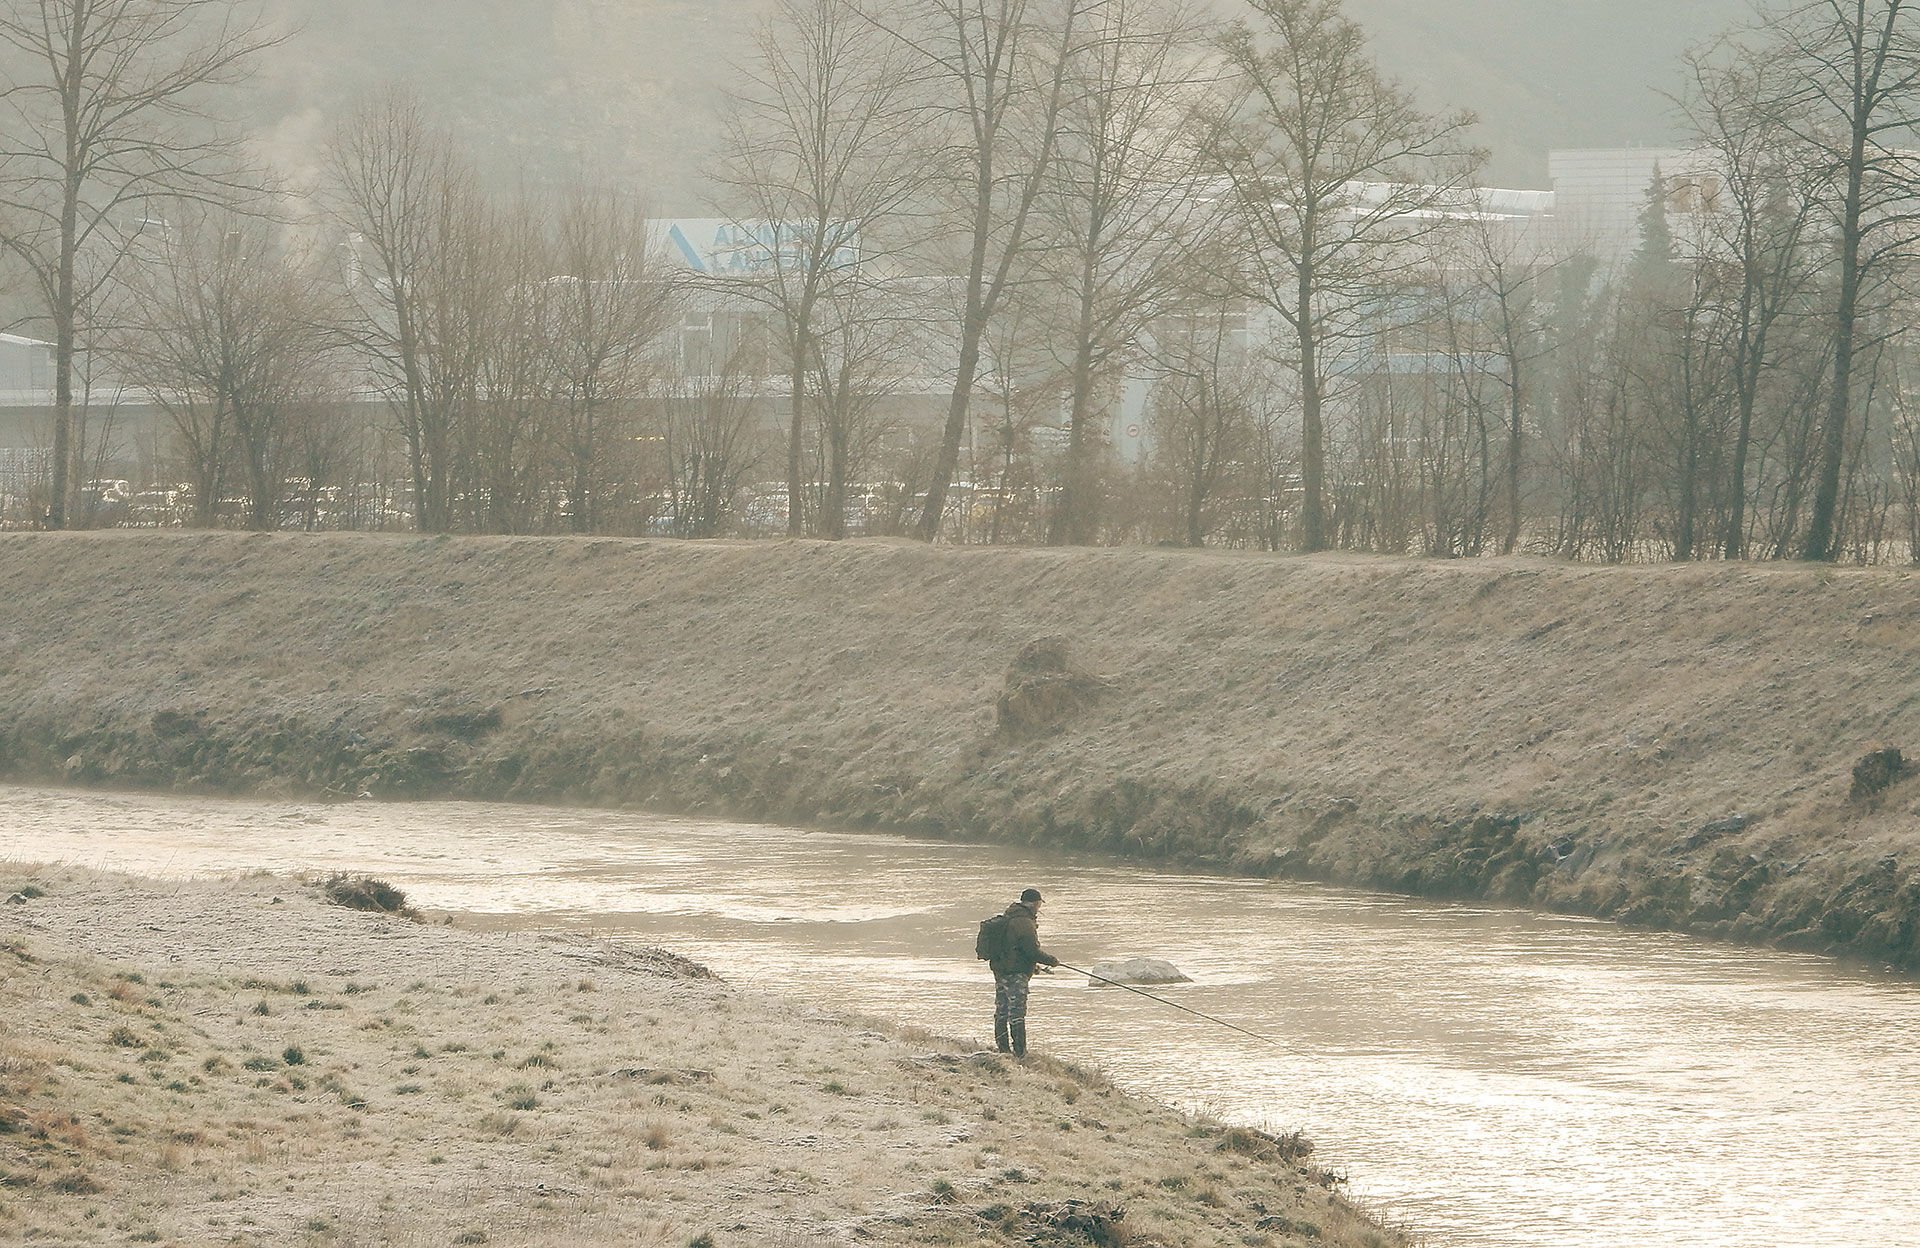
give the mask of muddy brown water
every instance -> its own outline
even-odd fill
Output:
[[[1067,973],[1036,980],[1031,1028],[1037,1047],[1104,1068],[1126,1087],[1252,1125],[1307,1133],[1361,1201],[1436,1245],[1514,1248],[1792,1248],[1859,1244],[1920,1246],[1920,985],[1877,970],[1562,917],[1287,883],[1202,877],[1096,858],[615,812],[461,804],[293,804],[0,788],[0,858],[65,862],[151,874],[350,869],[389,877],[423,906],[464,912],[472,926],[583,929],[680,950],[739,982],[966,1036],[990,1031],[991,980],[970,953],[975,923],[1030,883],[1047,892],[1042,940],[1071,964],[1139,954],[1171,960],[1197,981],[1162,993],[1273,1039],[1271,1045]]]

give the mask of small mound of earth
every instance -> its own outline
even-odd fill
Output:
[[[1008,670],[1005,686],[996,703],[996,721],[1000,732],[1016,736],[1033,735],[1057,728],[1084,710],[1107,687],[1104,680],[1076,668],[1069,660],[1067,638],[1050,635],[1025,644]]]
[[[1123,985],[1160,985],[1193,982],[1190,978],[1169,962],[1152,958],[1133,958],[1098,963],[1090,971],[1090,986],[1102,986],[1102,980]]]

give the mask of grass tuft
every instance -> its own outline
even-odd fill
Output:
[[[105,1190],[103,1186],[89,1174],[82,1170],[74,1170],[62,1174],[45,1185],[52,1191],[70,1195],[86,1195],[97,1194]]]
[[[336,872],[321,882],[321,892],[327,901],[352,909],[389,914],[419,920],[419,913],[408,904],[405,893],[394,885],[371,876]]]

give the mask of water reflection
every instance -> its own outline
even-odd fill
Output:
[[[352,868],[387,875],[426,906],[468,911],[477,925],[592,928],[616,937],[667,944],[742,980],[963,1035],[983,1033],[992,987],[971,954],[972,926],[1029,882],[1048,891],[1045,941],[1074,964],[1139,953],[1173,960],[1198,982],[1165,992],[1273,1039],[1269,1045],[1067,974],[1036,981],[1034,1034],[1046,1048],[1098,1064],[1142,1091],[1276,1129],[1302,1129],[1320,1142],[1322,1162],[1351,1174],[1356,1192],[1440,1244],[1628,1248],[1920,1244],[1920,1175],[1911,1126],[1920,1107],[1920,988],[1904,980],[1806,957],[1749,951],[1574,919],[1286,884],[1192,877],[1097,859],[598,812],[446,804],[318,806],[14,790],[0,791],[0,855],[159,873]]]

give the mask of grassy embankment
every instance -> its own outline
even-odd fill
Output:
[[[324,905],[314,888],[274,877],[167,883],[0,863],[0,891],[24,886],[33,896],[0,916],[0,1243],[418,1247],[486,1243],[559,1248],[845,1248],[851,1244],[980,1248],[1036,1243],[1124,1248],[1401,1247],[1407,1241],[1356,1214],[1290,1140],[1195,1121],[1117,1092],[1098,1076],[1038,1057],[1020,1065],[875,1021],[819,1019],[790,1002],[728,987],[674,956],[579,938],[476,933]]]
[[[1920,970],[1920,787],[1903,776],[1874,796],[1851,796],[1851,767],[1875,745],[1920,747],[1920,576],[1787,566],[1588,568],[1525,560],[1457,562],[1227,556],[1176,552],[928,549],[914,545],[118,534],[0,537],[0,771],[22,779],[216,789],[617,803],[1112,850],[1225,868],[1522,903],[1806,948],[1860,953]],[[1016,662],[1031,642],[1064,636],[1067,671]]]

